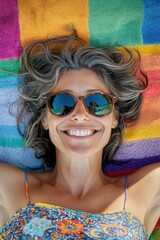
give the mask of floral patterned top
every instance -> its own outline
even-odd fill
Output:
[[[2,229],[0,232],[0,239],[19,240],[33,240],[66,239],[70,240],[75,239],[98,239],[121,240],[143,240],[148,239],[146,229],[136,217],[132,214],[124,209],[122,211],[106,214],[101,213],[99,214],[95,214],[73,210],[57,206],[41,203],[32,204],[28,202],[26,207],[22,208],[15,213]],[[26,180],[26,193],[27,201],[29,201],[28,196],[28,183]],[[126,201],[126,192],[125,190],[125,203]]]

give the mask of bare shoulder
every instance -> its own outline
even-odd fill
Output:
[[[151,172],[153,171],[157,171],[157,174],[160,169],[160,162],[156,162],[158,163],[154,163],[146,166],[141,169],[145,169],[143,170]]]
[[[160,216],[160,183],[160,162],[158,163],[151,164],[140,169],[135,173],[135,179],[137,187],[134,188],[137,190],[136,195],[138,199],[138,202],[142,209],[143,208],[144,208],[146,212],[144,220],[146,226],[149,232],[152,232],[153,229]]]
[[[12,191],[14,191],[15,185],[14,183],[17,181],[17,182],[19,181],[15,179],[20,177],[19,176],[19,175],[21,172],[22,171],[17,168],[5,163],[0,163],[0,228],[2,227],[9,218],[9,212],[7,209],[6,204],[11,197],[12,200]]]
[[[3,188],[9,184],[12,183],[11,185],[14,186],[20,186],[23,182],[23,186],[24,186],[25,176],[24,174],[25,170],[19,168],[5,163],[0,163],[0,187],[2,184]],[[27,172],[28,177],[31,185],[33,184],[37,184],[42,182],[45,175],[45,173]]]
[[[25,187],[25,177],[24,170],[18,168],[4,163],[0,163],[0,229],[2,225],[3,226],[16,211],[24,206],[25,206],[26,202]],[[38,192],[40,188],[41,184],[44,180],[43,174],[28,172],[29,188],[30,186],[31,195],[35,195],[34,194],[35,189]]]
[[[146,192],[148,197],[148,194],[152,195],[153,197],[159,201],[160,201],[160,183],[159,185],[160,179],[160,162],[158,163],[156,163],[148,165],[138,170],[132,174],[130,176],[130,186],[138,190],[138,191],[142,191],[144,193]]]
[[[160,162],[156,163],[154,163],[141,168],[132,175],[136,177],[134,178],[147,178],[145,179],[149,178],[148,179],[152,178],[153,181],[153,179],[157,180],[155,179],[159,180],[158,179],[160,180]]]
[[[18,168],[15,167],[9,164],[5,163],[0,163],[0,177],[5,176],[3,175],[7,173],[5,172],[9,172],[7,171],[12,172],[13,172],[17,170]]]
[[[5,169],[9,170],[7,169],[18,169],[18,168],[7,163],[4,163],[0,162],[0,170],[1,174]]]
[[[3,181],[3,184],[8,178],[8,180],[10,179],[14,180],[12,178],[13,176],[17,176],[17,178],[19,174],[22,173],[22,170],[18,169],[18,168],[5,163],[0,163],[0,185]]]
[[[16,191],[14,190],[22,184],[22,180],[24,175],[23,171],[19,169],[16,167],[12,166],[8,164],[2,163],[0,163],[0,195],[9,197],[10,192],[11,194]]]
[[[156,163],[154,163],[141,168],[132,174],[131,175],[131,179],[132,177],[133,181],[140,180],[142,178],[148,179],[150,178],[154,179],[153,178],[158,180],[160,177],[160,162]]]

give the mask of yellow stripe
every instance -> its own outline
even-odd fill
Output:
[[[53,0],[48,0],[46,1],[42,0],[26,1],[22,1],[18,0],[20,30],[22,46],[26,45],[26,43],[31,42],[37,40],[52,38],[58,36],[67,35],[68,31],[64,27],[71,24],[75,27],[78,32],[78,34],[88,42],[89,42],[88,19],[88,0],[81,0],[77,1],[73,0],[67,0],[69,1],[63,0],[59,1]]]
[[[157,54],[155,55],[160,54],[160,44],[158,45],[159,44],[155,45],[147,45],[134,47],[139,51],[141,55],[146,56],[150,56],[152,54]]]
[[[135,49],[138,50],[141,55],[145,56],[149,56],[153,54],[157,55],[160,54],[160,44],[155,44],[157,45],[150,45],[134,46],[127,46],[127,48],[131,48],[129,49],[133,50]],[[123,47],[119,47],[119,49],[123,49]]]
[[[125,138],[124,136],[124,141],[127,142],[141,140],[156,138],[160,138],[160,126],[150,126],[146,128],[144,128],[126,129]]]

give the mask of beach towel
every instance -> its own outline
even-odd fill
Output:
[[[68,34],[64,27],[67,25],[72,25],[77,29],[79,36],[83,38],[92,45],[100,47],[105,46],[112,46],[114,47],[125,46],[138,49],[141,55],[141,67],[149,79],[149,87],[143,94],[143,102],[140,117],[136,124],[127,128],[125,133],[124,142],[115,155],[114,160],[127,162],[122,165],[109,164],[104,170],[107,174],[114,176],[128,174],[146,165],[160,161],[160,2],[156,0],[139,0],[135,1],[125,0],[78,0],[62,0],[58,1],[54,0],[29,0],[25,1],[21,0],[6,0],[0,2],[0,69],[16,73],[19,67],[19,57],[24,46],[28,43],[37,40],[43,40],[57,36]],[[16,126],[16,120],[8,111],[10,104],[17,99],[17,94],[18,77],[0,70],[0,162],[7,162],[20,168],[30,171],[45,171],[46,169],[42,161],[35,159],[33,149],[25,149],[23,139],[18,133]],[[151,239],[160,239],[160,220],[150,238]]]

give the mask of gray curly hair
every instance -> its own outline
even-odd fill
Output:
[[[44,129],[41,123],[46,111],[46,104],[43,100],[43,96],[51,92],[54,87],[63,73],[71,69],[77,70],[88,69],[95,72],[106,84],[112,94],[119,96],[115,106],[115,112],[118,118],[118,126],[112,130],[111,136],[109,142],[105,147],[103,153],[102,168],[111,161],[122,140],[123,130],[126,124],[133,123],[139,115],[141,103],[141,94],[147,86],[147,80],[143,81],[136,78],[136,72],[139,68],[139,63],[131,50],[123,48],[127,54],[122,53],[120,50],[113,48],[106,47],[100,48],[90,46],[82,39],[78,37],[77,33],[74,29],[70,36],[59,37],[46,41],[41,41],[30,44],[24,49],[20,59],[21,60],[20,69],[20,75],[24,76],[23,81],[20,81],[19,89],[18,110],[17,123],[19,131],[24,138],[27,147],[31,147],[34,148],[36,157],[43,159],[46,165],[54,167],[56,163],[55,147],[50,140],[48,131]],[[25,125],[22,132],[22,123]],[[139,60],[140,59],[139,53],[137,55]]]

